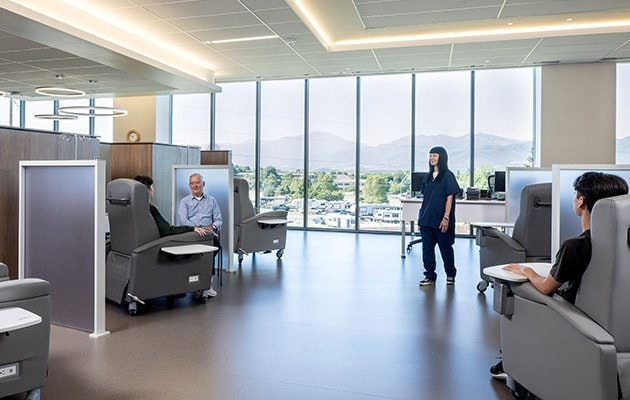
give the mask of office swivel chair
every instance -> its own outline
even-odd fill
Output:
[[[109,216],[111,235],[111,249],[107,256],[106,267],[106,297],[119,304],[127,301],[129,313],[135,316],[139,303],[143,304],[148,300],[164,296],[171,296],[197,291],[202,302],[207,301],[213,266],[213,255],[210,248],[205,247],[178,255],[167,252],[176,249],[186,248],[186,245],[203,245],[212,246],[213,239],[211,235],[203,237],[194,232],[160,237],[157,225],[149,211],[149,194],[146,186],[134,180],[128,179],[117,179],[107,184],[107,212]]]
[[[617,378],[623,398],[630,398],[630,321],[627,310],[630,300],[630,196],[624,195],[598,201],[594,206],[591,223],[592,257],[584,275],[574,305],[557,296],[546,296],[537,291],[530,283],[511,285],[513,311],[501,316],[501,344],[504,369],[511,378],[508,383],[512,385],[514,379],[541,399],[603,400],[618,399]]]
[[[30,400],[39,399],[41,390],[47,377],[50,332],[50,284],[46,281],[34,278],[9,280],[8,270],[5,264],[0,264],[0,397],[26,394],[26,399]]]
[[[480,262],[480,276],[482,280],[478,283],[477,288],[480,292],[484,292],[487,288],[492,279],[483,273],[483,269],[490,266],[510,263],[535,262],[551,262],[551,183],[542,183],[525,186],[521,191],[520,210],[511,236],[495,228],[489,227],[481,227],[476,230],[476,242],[479,246]]]
[[[287,219],[288,212],[284,210],[272,211],[256,214],[253,206],[249,197],[249,186],[247,180],[239,177],[234,177],[234,252],[238,254],[239,265],[241,265],[244,255],[256,252],[270,252],[277,249],[276,254],[278,258],[282,257],[286,244],[287,224],[289,221]]]

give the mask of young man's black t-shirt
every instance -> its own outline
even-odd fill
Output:
[[[590,262],[592,253],[592,248],[590,230],[586,230],[577,237],[569,239],[564,242],[556,255],[556,260],[550,271],[550,275],[558,282],[563,284],[556,293],[564,298],[568,301],[574,304],[579,286],[583,275]]]

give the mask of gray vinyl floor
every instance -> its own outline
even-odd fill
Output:
[[[389,235],[289,231],[286,254],[278,261],[273,253],[246,257],[236,274],[224,273],[224,281],[217,297],[204,304],[197,304],[189,296],[179,300],[170,308],[165,300],[156,301],[141,315],[132,317],[114,303],[107,303],[107,328],[112,334],[99,339],[90,339],[87,333],[57,326],[52,328],[48,381],[41,394],[44,400],[236,399],[240,400],[289,399],[512,399],[506,387],[489,376],[488,369],[498,357],[499,339],[498,316],[492,311],[492,289],[480,295],[475,288],[479,279],[478,250],[472,239],[457,239],[455,246],[458,271],[456,287],[446,287],[442,265],[438,265],[439,277],[436,287],[418,288],[421,271],[421,249],[416,247],[406,259],[400,258],[400,237]]]

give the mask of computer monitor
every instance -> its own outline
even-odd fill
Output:
[[[424,180],[428,173],[426,172],[412,172],[411,179],[411,191],[416,193],[420,193],[422,188],[422,183]]]
[[[504,171],[495,171],[494,180],[494,186],[493,191],[496,192],[505,192],[506,190],[506,172]]]

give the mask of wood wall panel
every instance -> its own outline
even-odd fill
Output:
[[[230,159],[230,154],[231,150],[221,150],[213,151],[205,150],[201,152],[201,165],[227,165]]]
[[[0,260],[8,265],[11,278],[15,279],[18,275],[18,224],[19,202],[19,160],[58,160],[93,159],[98,156],[98,138],[83,136],[5,127],[0,127]],[[45,227],[45,221],[41,221],[43,229],[50,229],[54,235],[54,227]]]

